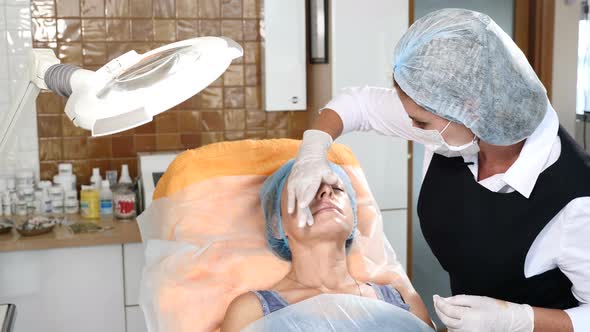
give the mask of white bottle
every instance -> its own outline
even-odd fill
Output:
[[[128,165],[127,164],[123,164],[122,167],[121,176],[119,179],[119,183],[123,184],[132,184],[132,181],[130,176],[129,173]]]
[[[112,215],[113,213],[113,195],[111,190],[110,189],[110,184],[108,180],[103,180],[102,183],[100,193],[100,212],[101,216],[104,215]]]
[[[100,173],[100,169],[98,168],[93,168],[93,173],[90,179],[90,183],[95,189],[100,190],[101,186],[102,180]]]

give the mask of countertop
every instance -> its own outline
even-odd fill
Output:
[[[103,227],[113,227],[102,232],[75,234],[66,226],[56,225],[50,233],[34,236],[22,236],[13,228],[10,233],[4,234],[0,234],[0,252],[52,249],[62,248],[131,243],[141,242],[139,229],[136,220],[121,221],[117,220],[113,217],[103,217],[98,220],[89,220],[83,219],[78,215],[66,215],[67,220],[73,222],[93,222]],[[24,222],[24,217],[14,217],[13,219],[18,223]]]

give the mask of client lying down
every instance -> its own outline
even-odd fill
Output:
[[[352,277],[347,267],[347,254],[355,238],[357,221],[355,193],[346,172],[336,164],[330,165],[340,179],[336,185],[322,184],[310,206],[314,221],[314,226],[301,228],[297,227],[297,216],[287,214],[286,182],[294,161],[289,161],[266,180],[260,193],[260,197],[266,221],[266,236],[269,248],[279,257],[292,263],[290,272],[270,289],[247,292],[234,299],[228,308],[221,328],[222,332],[240,331],[250,325],[266,330],[272,330],[278,327],[283,331],[291,330],[341,330],[349,326],[355,330],[380,327],[390,331],[429,331],[431,322],[424,304],[407,279],[394,285],[385,285],[359,282]],[[308,316],[310,311],[320,318],[316,321]],[[341,317],[344,311],[347,323],[343,323]],[[321,329],[322,322],[327,323],[328,329]],[[406,329],[395,329],[403,325]],[[336,312],[332,318],[330,311]]]

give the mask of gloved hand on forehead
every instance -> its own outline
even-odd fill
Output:
[[[293,214],[297,208],[298,220],[299,226],[312,225],[314,221],[309,206],[321,184],[326,183],[331,185],[337,183],[338,178],[330,168],[327,158],[327,153],[333,141],[330,135],[320,130],[308,130],[304,133],[302,143],[300,147],[293,167],[287,181],[288,205],[288,213]]]
[[[548,102],[546,90],[529,64],[525,56],[509,36],[488,15],[464,9],[444,9],[430,13],[416,21],[402,37],[395,49],[394,70],[394,79],[403,91],[419,105],[428,111],[452,121],[460,123],[471,129],[482,141],[496,145],[509,145],[517,143],[530,136],[541,122],[547,110]]]

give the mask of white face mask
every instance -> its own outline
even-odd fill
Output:
[[[446,143],[442,135],[449,126],[451,122],[449,122],[441,132],[434,130],[425,130],[420,128],[412,127],[413,133],[419,141],[423,143],[427,148],[435,153],[448,157],[466,156],[476,154],[479,152],[477,136],[474,136],[473,140],[470,142],[460,146],[452,146]]]

